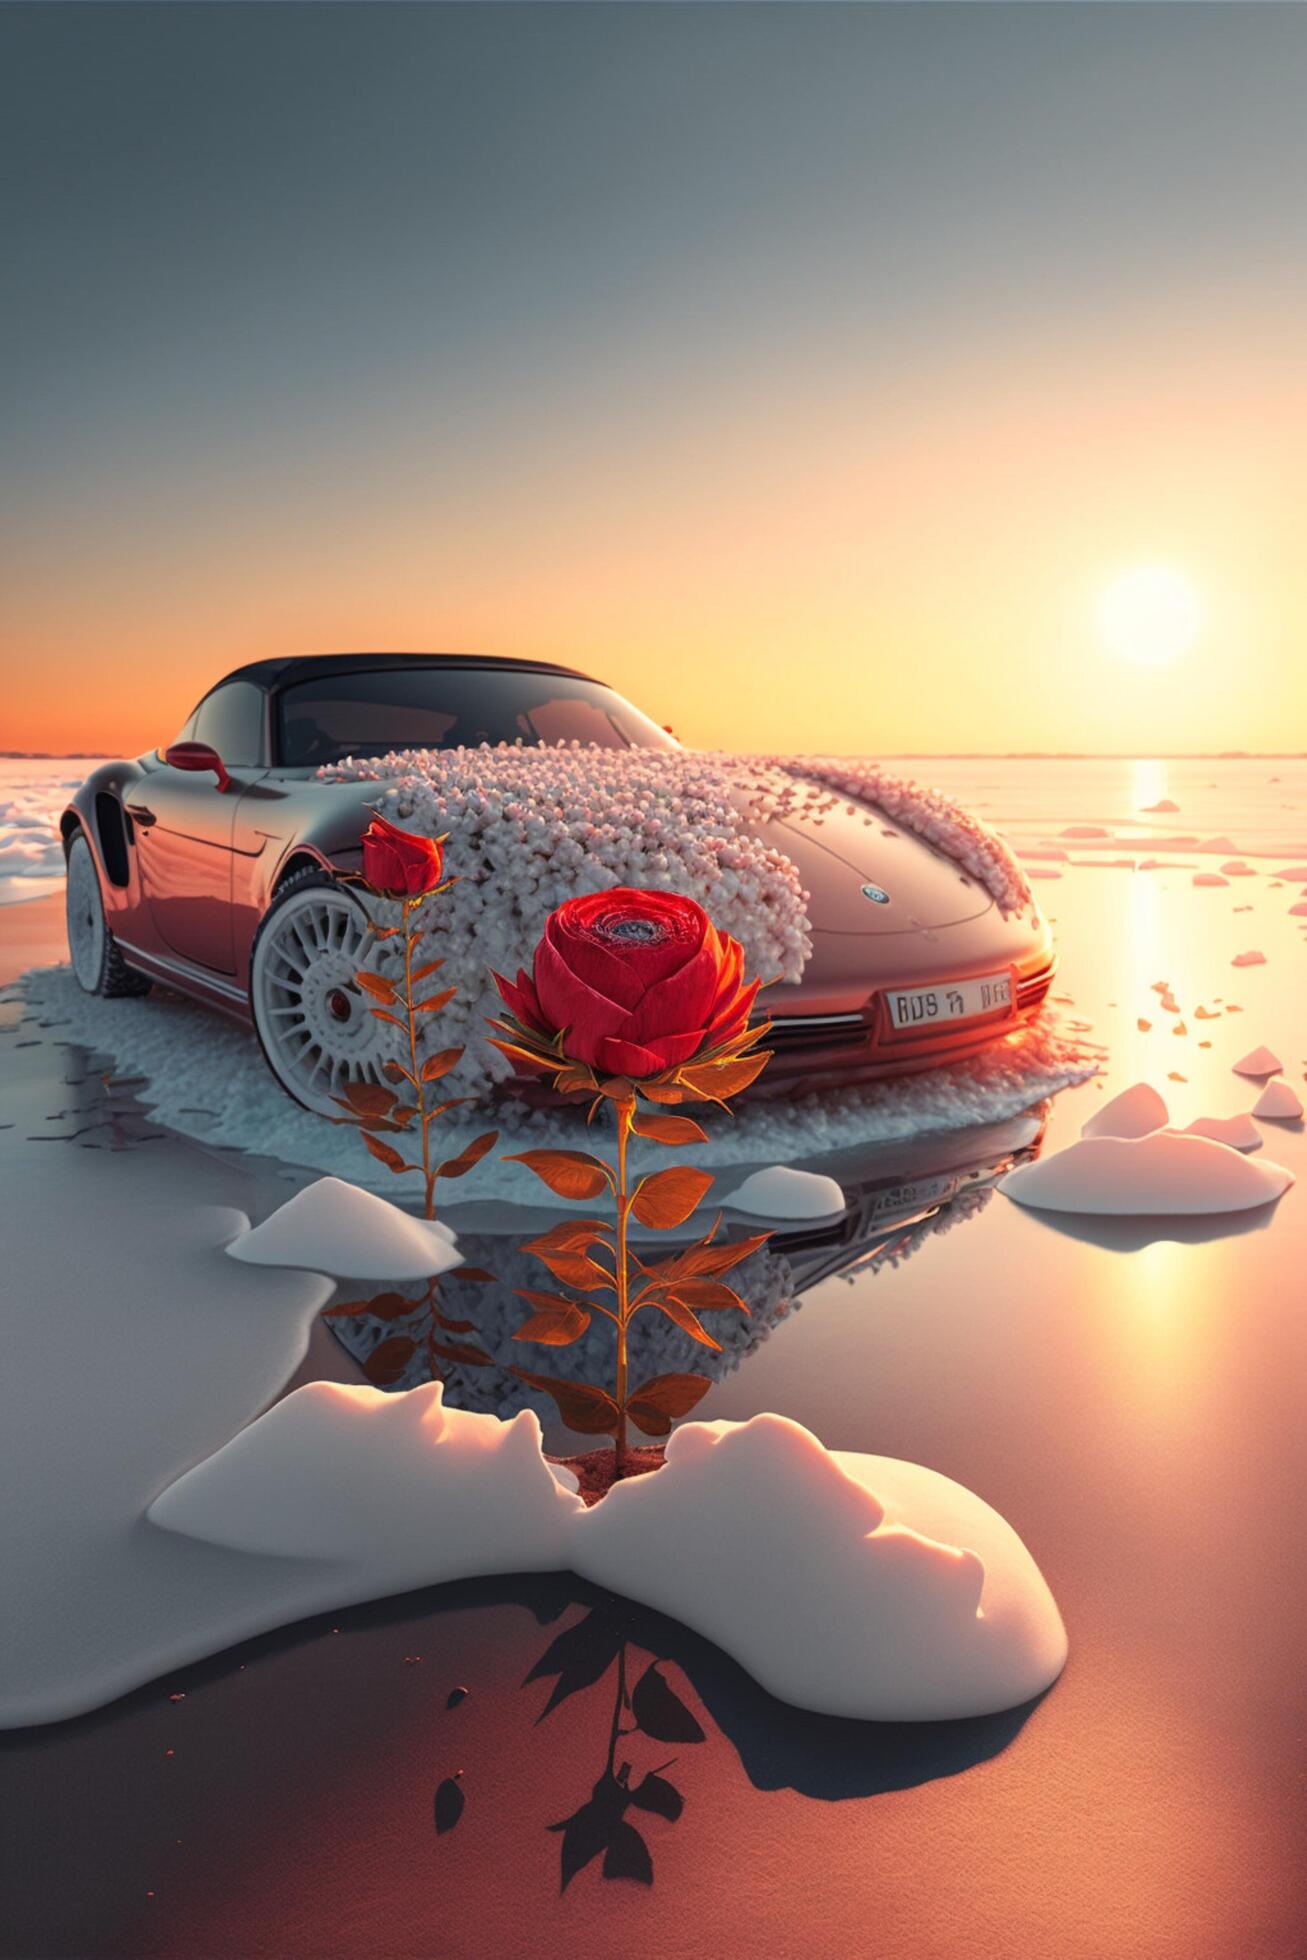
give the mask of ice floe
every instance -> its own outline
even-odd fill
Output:
[[[805,1220],[832,1216],[844,1211],[846,1201],[843,1189],[834,1178],[778,1164],[755,1171],[733,1190],[714,1201],[722,1206],[758,1217],[782,1220]]]
[[[1303,1104],[1294,1087],[1282,1079],[1267,1082],[1253,1108],[1252,1115],[1257,1118],[1284,1121],[1294,1121],[1303,1117]]]
[[[1179,812],[1180,806],[1169,798],[1163,798],[1149,806],[1142,806],[1144,814],[1165,813],[1171,814]]]
[[[1192,882],[1194,886],[1203,887],[1220,887],[1227,886],[1229,882],[1227,877],[1218,873],[1208,872],[1196,872],[1193,877]]]
[[[1233,967],[1242,968],[1266,964],[1266,955],[1261,950],[1251,949],[1235,955],[1230,962]]]
[[[559,1486],[543,1456],[539,1418],[525,1408],[508,1421],[444,1406],[440,1381],[394,1394],[368,1386],[313,1382],[294,1391],[163,1492],[148,1509],[152,1524],[245,1552],[343,1561],[383,1592],[443,1580],[565,1568],[568,1563],[567,1527],[581,1500]]]
[[[1051,1684],[1065,1663],[1066,1637],[1055,1603],[1031,1556],[1010,1526],[976,1496],[936,1472],[892,1459],[828,1451],[801,1424],[762,1414],[745,1423],[688,1423],[670,1437],[663,1471],[619,1485],[581,1522],[574,1535],[573,1565],[582,1576],[679,1619],[721,1646],[779,1698],[822,1713],[897,1721],[976,1715],[1018,1705]]]
[[[1082,1127],[1082,1137],[1137,1138],[1163,1127],[1169,1122],[1168,1106],[1160,1093],[1145,1081],[1140,1081],[1112,1098],[1091,1116]]]
[[[421,1220],[374,1194],[334,1177],[324,1177],[300,1192],[257,1227],[235,1239],[226,1249],[231,1257],[249,1264],[298,1268],[339,1278],[409,1280],[431,1277],[461,1264],[454,1233],[443,1223]]]
[[[1184,1133],[1203,1137],[1243,1152],[1253,1151],[1262,1147],[1263,1138],[1247,1111],[1227,1118],[1199,1117],[1185,1126]]]
[[[1034,1208],[1119,1216],[1187,1215],[1248,1210],[1274,1201],[1293,1183],[1292,1173],[1271,1162],[1252,1163],[1237,1151],[1201,1136],[1162,1130],[1132,1140],[1105,1136],[1084,1138],[1061,1151],[1010,1171],[997,1187],[1015,1201]]]
[[[1264,1044],[1252,1049],[1232,1065],[1233,1071],[1244,1076],[1254,1077],[1272,1075],[1280,1072],[1283,1065],[1279,1057]]]

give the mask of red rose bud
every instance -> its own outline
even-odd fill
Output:
[[[440,842],[396,827],[381,817],[374,817],[362,839],[363,878],[373,889],[392,899],[421,896],[441,884],[443,873],[443,852]]]
[[[620,888],[567,900],[550,916],[535,955],[533,976],[520,972],[516,984],[495,976],[502,996],[517,1020],[548,1037],[566,1030],[565,1055],[606,1075],[643,1079],[664,1073],[744,1031],[758,987],[743,985],[743,952],[738,942],[717,930],[698,903],[664,892]]]

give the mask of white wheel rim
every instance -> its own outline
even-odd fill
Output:
[[[341,1114],[337,1101],[350,1081],[382,1081],[382,1066],[395,1050],[391,1030],[371,1013],[372,1001],[355,983],[358,970],[375,964],[375,948],[363,910],[343,893],[317,887],[294,895],[281,905],[258,939],[251,977],[252,1008],[267,1055],[281,1081],[301,1102],[325,1115]]]
[[[92,993],[98,988],[103,971],[106,931],[102,897],[93,858],[85,838],[79,836],[73,840],[67,864],[66,897],[67,934],[71,964],[76,978],[83,989]]]

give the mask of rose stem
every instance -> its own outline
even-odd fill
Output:
[[[419,897],[406,896],[403,901],[403,919],[405,942],[405,1002],[408,1025],[411,1072],[418,1108],[422,1142],[422,1168],[425,1184],[425,1217],[429,1221],[433,1220],[435,1180],[430,1171],[429,1150],[429,1129],[426,1111],[425,1089],[418,1064],[416,1014],[413,1000],[412,955],[416,936],[412,927],[413,913],[423,900]],[[427,1310],[427,1358],[429,1372],[434,1376],[435,1368],[432,1346],[436,1293],[436,1280],[432,1277],[426,1281]]]
[[[628,1251],[627,1242],[630,1201],[627,1188],[627,1147],[635,1106],[633,1099],[617,1102],[617,1184],[618,1228],[615,1270],[615,1287],[617,1299],[617,1344],[616,1399],[618,1406],[615,1457],[615,1477],[623,1477],[627,1466],[627,1399],[628,1377],[627,1328],[629,1313]]]
[[[428,1127],[424,1084],[421,1080],[418,1058],[416,1016],[413,999],[412,956],[416,936],[412,928],[412,916],[415,909],[423,900],[419,897],[406,896],[403,901],[405,945],[405,1004],[407,1014],[412,1081],[417,1099],[422,1140],[422,1168],[425,1184],[425,1215],[428,1221],[433,1220],[435,1180],[430,1172]]]

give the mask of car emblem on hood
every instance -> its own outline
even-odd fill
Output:
[[[861,888],[863,896],[874,903],[883,905],[890,903],[890,895],[881,887],[874,883],[864,883]]]

